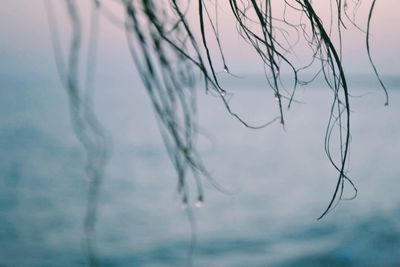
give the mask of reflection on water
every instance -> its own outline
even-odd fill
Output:
[[[353,99],[353,118],[351,162],[352,176],[361,194],[356,200],[341,203],[335,211],[321,221],[316,220],[328,203],[335,183],[336,173],[326,158],[323,149],[323,136],[327,121],[329,102],[328,90],[321,91],[310,89],[297,95],[305,104],[298,104],[288,113],[286,133],[282,131],[278,124],[261,131],[245,129],[226,114],[218,99],[200,94],[200,128],[199,149],[214,178],[235,194],[225,195],[206,185],[204,208],[194,208],[197,225],[198,244],[195,251],[194,266],[400,266],[400,198],[398,191],[400,137],[400,92],[391,91],[391,106],[385,108],[380,98],[373,94]],[[86,266],[82,236],[88,183],[84,179],[84,152],[74,136],[69,124],[67,103],[61,89],[56,86],[34,85],[27,90],[23,84],[0,88],[0,266]],[[111,92],[104,87],[99,88],[96,107],[104,126],[112,133],[115,147],[100,196],[97,237],[101,266],[181,266],[186,263],[190,241],[190,228],[175,191],[175,173],[163,148],[150,105],[143,91],[120,87]],[[274,111],[273,97],[261,90],[234,90],[235,98],[231,100],[232,106],[251,121],[258,122]],[[196,192],[192,192],[190,200],[194,207]],[[354,94],[363,94],[364,90],[356,89]]]

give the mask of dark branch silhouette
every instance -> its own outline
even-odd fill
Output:
[[[285,114],[292,104],[298,102],[295,98],[297,86],[310,84],[321,75],[332,92],[332,102],[325,135],[324,146],[328,159],[338,173],[337,182],[327,206],[318,219],[324,218],[342,199],[352,199],[357,196],[357,189],[348,175],[348,164],[351,136],[350,90],[342,63],[342,31],[347,30],[347,23],[365,33],[367,54],[374,72],[386,96],[385,105],[388,105],[388,94],[385,86],[372,59],[370,44],[370,29],[376,0],[370,7],[365,31],[356,21],[356,13],[363,1],[353,1],[351,7],[348,1],[332,0],[331,15],[328,21],[324,20],[310,0],[285,0],[281,2],[283,13],[276,11],[276,3],[270,0],[229,0],[229,11],[235,20],[237,32],[258,55],[264,66],[267,81],[277,102],[279,113],[259,125],[251,125],[229,106],[229,92],[218,79],[220,70],[232,75],[224,51],[218,22],[220,9],[218,1],[138,0],[126,0],[116,1],[126,10],[123,19],[114,14],[98,0],[93,1],[93,10],[86,83],[81,85],[79,57],[83,34],[76,0],[65,0],[72,32],[67,59],[65,64],[58,35],[57,19],[52,10],[50,0],[45,2],[58,72],[69,97],[71,118],[76,135],[86,151],[86,173],[89,185],[89,189],[85,229],[91,266],[97,265],[92,241],[96,218],[98,193],[110,149],[110,140],[96,118],[91,102],[91,92],[93,85],[98,25],[100,16],[125,31],[132,59],[150,98],[165,146],[178,177],[177,190],[180,195],[183,208],[191,204],[187,179],[194,179],[197,190],[196,200],[199,207],[204,203],[203,182],[204,178],[222,192],[226,192],[211,176],[196,149],[196,136],[198,132],[196,98],[196,81],[200,75],[206,92],[220,98],[227,112],[246,127],[253,129],[263,128],[277,121],[285,127]],[[306,64],[298,66],[292,58],[296,52],[295,47],[303,42],[311,53]],[[284,87],[281,73],[283,68],[290,69],[294,85],[290,90]],[[343,196],[346,183],[354,190],[354,197],[348,198]],[[299,73],[312,70],[312,79],[301,80]],[[217,45],[217,59],[214,55],[210,41],[215,41]],[[190,7],[196,11],[196,18],[188,19]],[[187,212],[194,230],[192,210],[188,207]],[[338,144],[333,144],[332,137],[335,133],[338,137]],[[193,26],[192,21],[198,21],[199,29]],[[289,13],[293,13],[297,21],[290,18]],[[338,35],[338,40],[333,38],[334,33]],[[195,240],[193,231],[192,249]],[[200,38],[196,37],[195,32],[200,33]],[[222,67],[215,63],[222,61]]]

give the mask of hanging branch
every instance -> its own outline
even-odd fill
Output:
[[[216,62],[222,61],[222,70],[231,74],[223,49],[218,21],[218,1],[204,0],[193,1],[163,0],[116,0],[124,9],[125,17],[121,18],[102,6],[101,1],[93,0],[94,5],[105,19],[125,31],[130,53],[151,101],[165,146],[178,177],[177,189],[184,207],[190,205],[188,178],[193,178],[196,188],[196,202],[199,207],[204,202],[203,177],[219,190],[224,191],[209,174],[196,148],[197,120],[196,81],[200,74],[204,84],[205,92],[219,97],[227,112],[246,127],[253,129],[263,128],[277,121],[285,127],[285,106],[289,107],[296,102],[295,95],[298,85],[306,85],[321,75],[333,94],[324,144],[325,151],[329,160],[338,173],[337,182],[328,205],[319,218],[324,218],[343,198],[345,185],[349,184],[354,191],[353,199],[358,191],[348,175],[348,164],[351,136],[350,90],[342,63],[342,31],[346,30],[346,21],[362,31],[356,22],[356,12],[361,4],[361,0],[356,0],[351,12],[347,0],[332,0],[330,21],[326,24],[310,0],[285,0],[279,3],[283,6],[283,14],[276,7],[277,3],[270,0],[229,0],[229,10],[235,21],[238,34],[254,49],[264,66],[267,81],[277,101],[278,114],[264,123],[257,125],[251,125],[229,106],[228,92],[219,79],[219,68]],[[108,148],[106,135],[95,117],[90,101],[90,92],[85,99],[79,80],[79,59],[82,33],[76,3],[72,0],[66,0],[68,12],[72,28],[72,34],[67,65],[63,60],[53,13],[47,11],[58,71],[69,96],[71,109],[71,115],[76,135],[85,148],[87,155],[87,173],[91,184],[88,205],[95,211],[99,185],[102,179]],[[367,54],[375,74],[385,93],[387,106],[388,93],[372,59],[370,45],[370,26],[376,1],[372,1],[369,11],[365,33]],[[311,53],[305,65],[299,65],[291,58],[295,53],[295,47],[303,41]],[[281,72],[283,68],[289,68],[294,86],[289,90],[283,86]],[[299,73],[318,66],[311,79],[304,81],[299,78]],[[87,214],[87,229],[94,229],[95,212]],[[216,41],[218,58],[213,57],[211,41]],[[332,151],[333,135],[338,135],[337,149]],[[296,14],[298,22],[289,20],[289,12]],[[215,9],[215,16],[210,14],[210,4]],[[332,37],[335,33],[339,37],[336,42]],[[93,77],[89,68],[88,81]],[[198,22],[198,28],[193,27],[192,22]],[[50,2],[46,1],[48,11]],[[91,88],[90,82],[85,86]]]
[[[59,40],[56,17],[54,13],[51,1],[45,0],[45,7],[52,40],[57,67],[62,84],[68,95],[70,110],[70,116],[74,132],[79,141],[85,149],[86,158],[85,167],[85,179],[88,184],[87,207],[84,222],[84,235],[85,239],[86,253],[90,266],[98,266],[98,261],[95,243],[95,229],[97,217],[97,207],[100,187],[104,177],[105,167],[108,161],[109,155],[111,148],[110,138],[95,116],[92,105],[91,96],[93,88],[93,78],[95,66],[95,62],[98,20],[96,10],[93,10],[91,26],[92,34],[89,44],[90,52],[88,58],[86,82],[85,83],[86,88],[80,84],[80,66],[79,61],[81,57],[82,37],[82,32],[81,17],[75,0],[65,0],[66,9],[71,27],[71,37],[69,48],[67,64],[65,64]]]

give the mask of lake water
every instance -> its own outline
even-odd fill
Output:
[[[201,129],[198,141],[199,151],[213,176],[220,184],[235,193],[231,195],[223,194],[205,182],[205,207],[193,209],[196,222],[197,242],[193,258],[193,266],[394,266],[400,266],[400,98],[399,83],[390,86],[391,104],[385,108],[382,91],[374,87],[355,86],[352,94],[364,96],[352,98],[352,116],[351,175],[360,193],[354,201],[344,201],[331,213],[320,221],[316,220],[327,206],[338,176],[326,157],[323,145],[325,129],[328,119],[331,96],[330,90],[314,88],[299,89],[298,98],[305,104],[296,104],[286,115],[286,132],[277,124],[258,131],[246,129],[227,114],[218,98],[199,92],[199,121]],[[26,78],[1,76],[0,97],[0,266],[87,266],[82,231],[88,185],[84,179],[84,154],[71,129],[66,95],[57,80],[50,78]],[[181,209],[176,192],[176,176],[162,143],[149,101],[138,81],[132,86],[105,79],[99,82],[95,97],[96,108],[100,119],[113,138],[113,152],[100,195],[97,231],[98,258],[102,266],[186,266],[190,242],[190,228],[185,211]],[[232,107],[251,122],[260,123],[275,116],[276,108],[271,91],[251,87],[231,90],[235,95],[231,101]]]

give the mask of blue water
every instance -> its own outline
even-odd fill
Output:
[[[231,195],[222,194],[205,181],[205,207],[195,209],[197,244],[193,258],[193,266],[400,266],[400,168],[398,162],[400,155],[400,92],[394,88],[390,91],[391,106],[383,107],[384,99],[380,89],[355,87],[352,94],[365,96],[352,98],[352,118],[351,175],[359,190],[359,197],[352,201],[344,201],[330,214],[321,221],[316,220],[329,202],[337,176],[323,151],[323,137],[329,113],[331,95],[328,89],[299,89],[298,98],[305,104],[296,104],[287,114],[287,126],[284,132],[278,124],[259,131],[246,129],[226,113],[219,99],[199,92],[199,121],[201,126],[198,141],[199,150],[213,176],[222,186],[235,193]],[[0,96],[0,266],[87,266],[82,229],[88,184],[84,180],[84,153],[71,128],[66,95],[56,78],[42,77],[21,79],[1,76]],[[97,236],[98,257],[102,266],[183,266],[187,265],[190,242],[190,229],[185,211],[181,209],[176,192],[176,177],[163,146],[149,101],[139,82],[133,88],[121,81],[100,81],[95,96],[95,106],[100,119],[113,138],[113,151],[100,196]],[[271,91],[251,88],[231,89],[235,96],[231,101],[232,107],[251,122],[260,123],[273,117],[277,112]]]

